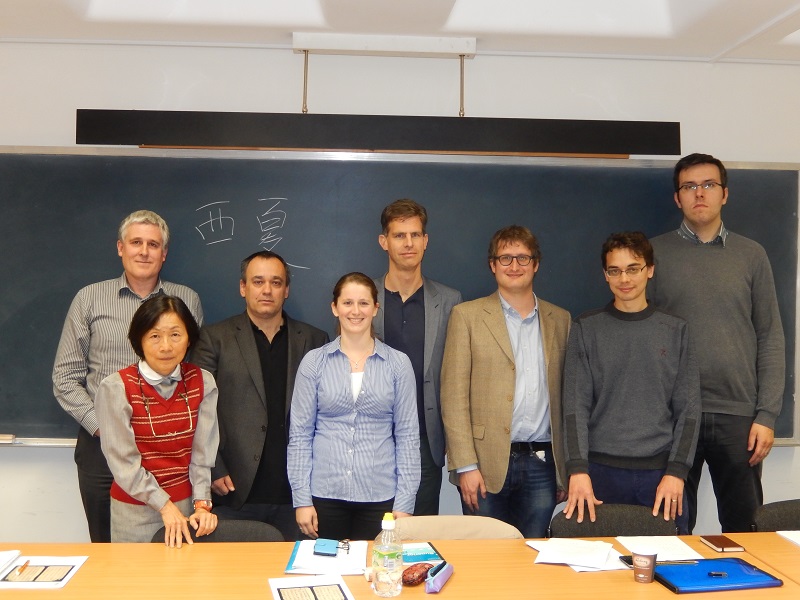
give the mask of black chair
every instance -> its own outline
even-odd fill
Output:
[[[189,527],[193,541],[200,543],[211,542],[280,542],[285,541],[283,536],[279,530],[271,525],[258,521],[246,520],[220,519],[214,532],[205,536],[195,537],[194,528]],[[164,543],[165,528],[161,527],[154,535],[151,540],[152,543]]]
[[[800,530],[800,499],[795,499],[770,503],[762,506],[756,510],[754,520],[753,531],[765,532],[784,531],[793,531]]]
[[[605,537],[646,535],[653,536],[673,536],[678,534],[677,526],[674,520],[664,520],[662,513],[655,517],[652,514],[652,508],[638,505],[614,504],[603,504],[595,507],[596,517],[595,523],[590,521],[586,509],[584,513],[584,519],[582,523],[577,523],[577,510],[573,514],[570,520],[566,519],[565,515],[560,511],[552,518],[547,537],[562,537],[566,538],[581,537]]]

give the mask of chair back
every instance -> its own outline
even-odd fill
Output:
[[[415,540],[460,539],[523,539],[523,535],[513,526],[497,519],[482,516],[464,515],[437,515],[433,516],[414,516],[401,518],[396,521],[396,527],[402,541]]]
[[[757,508],[755,515],[754,531],[764,532],[785,531],[793,531],[800,530],[800,499],[796,499],[769,503]]]
[[[663,515],[652,516],[652,508],[638,505],[616,504],[603,504],[595,507],[596,515],[595,523],[589,520],[588,512],[584,510],[584,519],[582,523],[577,523],[577,510],[573,514],[571,519],[567,519],[561,510],[553,517],[548,532],[548,537],[604,537],[648,535],[653,536],[677,536],[678,530],[674,520],[664,520]]]
[[[196,537],[193,527],[189,526],[193,541],[200,543],[213,542],[265,542],[284,541],[284,537],[279,530],[271,525],[258,521],[246,520],[220,519],[216,528],[212,533],[205,536]],[[165,528],[161,527],[154,535],[151,541],[155,543],[164,543]]]

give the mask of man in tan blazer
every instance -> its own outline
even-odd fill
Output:
[[[488,261],[498,285],[497,293],[453,307],[449,323],[441,379],[441,401],[451,482],[459,487],[464,513],[494,517],[514,525],[527,537],[544,537],[556,504],[566,498],[562,440],[561,386],[570,322],[569,312],[536,297],[533,291],[533,281],[541,256],[537,240],[526,227],[509,226],[495,233],[490,243]]]

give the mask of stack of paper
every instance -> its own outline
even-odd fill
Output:
[[[362,575],[366,566],[368,541],[349,541],[349,551],[342,548],[338,549],[336,556],[322,556],[314,554],[314,548],[315,540],[304,540],[296,542],[285,571],[289,574],[332,575]]]
[[[539,540],[527,541],[526,544],[539,551],[534,563],[566,564],[576,571],[596,571],[619,570],[628,568],[619,559],[620,553],[614,550],[611,543],[600,541],[592,541],[569,538],[552,538],[545,541]]]
[[[619,536],[615,539],[631,552],[656,553],[656,562],[666,562],[695,560],[702,559],[703,556],[691,548],[677,536]]]
[[[568,538],[552,538],[548,540],[539,540],[527,541],[526,544],[540,552],[534,562],[539,563],[565,564],[577,571],[594,571],[619,570],[629,568],[619,560],[621,554],[615,550],[611,543]],[[615,539],[632,552],[644,551],[657,554],[657,561],[692,561],[703,557],[676,536],[619,536]]]

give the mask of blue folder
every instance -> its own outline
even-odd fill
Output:
[[[727,558],[700,559],[694,564],[656,564],[654,575],[656,580],[675,593],[687,593],[775,587],[783,586],[783,581],[772,575],[754,566],[740,558]]]

